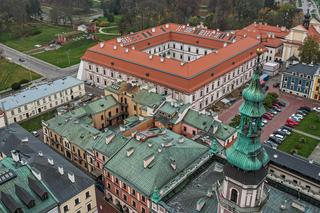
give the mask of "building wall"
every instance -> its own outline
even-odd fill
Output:
[[[67,103],[73,100],[74,99],[82,96],[85,95],[85,91],[84,84],[81,84],[70,88],[63,91],[58,92],[54,94],[51,94],[43,98],[36,100],[35,101],[5,112],[8,124],[21,121],[35,116],[39,114]]]
[[[117,105],[105,111],[92,115],[92,120],[95,128],[99,129],[103,129],[108,126],[111,126],[116,124],[120,121],[122,120],[122,111],[120,105],[117,104]]]
[[[283,73],[281,86],[281,90],[288,93],[304,97],[309,98],[313,85],[313,76],[307,76],[302,74],[296,73],[298,74],[288,73]]]
[[[310,97],[312,99],[320,101],[320,75],[315,75],[313,81],[313,86]]]
[[[64,209],[65,206],[68,206],[69,211],[66,212],[70,213],[96,213],[98,212],[96,198],[95,185],[93,185],[89,187],[60,205],[60,212],[64,213],[65,212]],[[76,199],[79,199],[80,203],[76,205],[75,202]],[[91,210],[88,211],[88,207],[89,203],[91,206]],[[89,192],[89,197],[86,197],[86,193]]]
[[[132,133],[136,131],[141,132],[139,131],[144,131],[151,128],[155,126],[154,124],[154,120],[153,118],[150,118],[146,119],[146,120],[123,132],[121,133],[126,137],[127,137],[131,136],[131,132]]]
[[[180,100],[186,103],[190,103],[197,109],[203,109],[213,103],[219,100],[236,89],[248,82],[253,73],[253,69],[255,64],[256,58],[253,58],[235,68],[224,75],[205,85],[201,88],[191,94],[183,93],[179,91],[174,90],[152,82],[148,82],[143,79],[136,78],[136,77],[127,75],[119,71],[97,65],[84,61],[83,62],[83,68],[86,76],[85,77],[89,82],[93,82],[98,86],[104,87],[111,84],[112,82],[119,81],[135,82],[138,85],[142,85],[147,83],[156,88],[156,92],[160,94],[164,94],[168,96],[175,100]],[[136,112],[133,110],[129,110],[129,114]]]
[[[299,47],[303,44],[304,40],[307,36],[307,31],[303,29],[302,30],[292,29],[291,29],[289,34],[286,36],[285,41],[283,48],[282,57],[282,61],[286,61],[292,56],[299,57]]]
[[[113,204],[117,206],[120,205],[123,207],[126,206],[129,210],[130,213],[134,212],[145,213],[149,213],[150,203],[151,202],[148,197],[145,196],[135,189],[129,186],[127,183],[123,182],[115,176],[114,176],[106,170],[104,171],[105,189],[106,197],[111,197]]]

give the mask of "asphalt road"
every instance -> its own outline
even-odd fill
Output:
[[[75,75],[78,70],[79,65],[78,64],[67,68],[63,68],[63,69],[56,66],[23,53],[9,47],[0,43],[0,48],[4,50],[4,53],[3,53],[5,57],[10,58],[11,61],[37,73],[41,74],[44,77],[48,79],[54,79],[64,77],[64,76]],[[19,61],[19,59],[23,59],[25,61]]]

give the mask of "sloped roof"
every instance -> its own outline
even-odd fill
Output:
[[[205,114],[202,114],[197,111],[190,109],[187,113],[183,119],[183,122],[196,128],[207,132],[213,125],[217,125],[217,123],[212,117]]]
[[[12,179],[0,185],[1,197],[0,208],[0,212],[14,212],[17,208],[21,208],[25,213],[42,212],[46,212],[52,209],[58,205],[58,202],[52,192],[48,190],[48,198],[45,200],[41,200],[34,191],[30,188],[27,180],[31,178],[35,181],[40,185],[43,186],[44,182],[37,180],[32,173],[30,167],[26,165],[22,165],[16,166],[16,163],[9,156],[0,161],[0,169],[1,173],[4,170],[9,169],[17,175]],[[35,201],[35,206],[29,209],[24,202],[28,203],[31,199]]]
[[[152,108],[159,106],[164,100],[165,102],[165,98],[163,95],[156,93],[152,92],[148,92],[148,91],[143,89],[138,92],[134,94],[133,101],[143,106],[146,106]]]
[[[149,130],[155,133],[158,131],[159,135],[155,137],[151,138],[144,142],[139,141],[133,138],[116,154],[104,165],[106,169],[146,196],[151,196],[153,192],[156,188],[161,190],[167,183],[189,167],[192,163],[196,161],[208,152],[209,148],[199,144],[189,139],[185,138],[183,143],[179,143],[178,141],[182,136],[168,130],[163,134],[161,134],[161,130],[157,129],[155,130]],[[145,169],[144,164],[144,160],[154,155],[154,159]],[[129,156],[127,156],[127,151],[132,148],[135,151]],[[170,163],[175,162],[176,169],[173,169]],[[172,144],[167,140],[172,139]],[[158,152],[160,148],[162,152]]]
[[[105,111],[117,105],[118,105],[118,103],[112,95],[108,95],[89,103],[89,104],[84,107],[85,111],[89,114],[95,114],[99,113],[103,111]]]
[[[100,153],[101,153],[109,158],[111,157],[123,147],[128,141],[129,140],[120,134],[117,134],[113,137],[111,142],[107,144],[106,141],[106,137],[110,136],[110,134],[116,134],[110,131],[108,132],[103,134],[102,136],[95,140],[95,142],[92,148]]]

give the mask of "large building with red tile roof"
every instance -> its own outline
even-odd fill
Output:
[[[236,30],[236,35],[244,37],[248,36],[249,37],[261,39],[262,43],[266,48],[265,58],[267,62],[280,62],[282,57],[282,53],[284,40],[287,35],[289,34],[289,30],[286,27],[282,26],[275,26],[269,25],[266,23],[258,23],[254,22],[254,23],[240,30]]]
[[[78,74],[78,78],[93,83],[98,86],[105,87],[115,81],[125,81],[140,85],[147,85],[154,88],[157,93],[165,94],[176,100],[182,100],[183,102],[192,104],[196,109],[202,109],[214,102],[220,99],[237,88],[243,85],[250,79],[257,56],[255,51],[260,45],[260,39],[248,36],[237,35],[235,31],[227,32],[222,32],[218,30],[210,30],[203,26],[194,27],[169,23],[106,41],[89,48],[85,53],[82,58]]]

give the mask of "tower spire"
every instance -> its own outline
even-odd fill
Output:
[[[258,57],[256,65],[252,78],[248,87],[243,90],[243,97],[244,101],[240,107],[240,112],[241,116],[240,123],[240,127],[238,131],[238,136],[237,140],[230,148],[226,150],[227,159],[230,164],[243,170],[248,171],[258,170],[267,164],[269,160],[268,156],[266,152],[260,143],[261,125],[262,116],[265,112],[264,103],[265,96],[264,92],[261,87],[260,82],[260,77],[262,68],[260,58],[263,52],[262,48],[258,48],[257,53]]]

